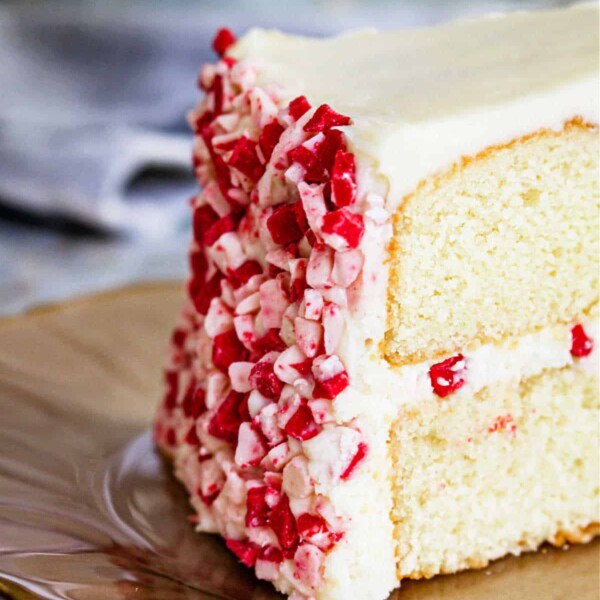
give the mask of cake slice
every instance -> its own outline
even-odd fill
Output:
[[[501,556],[534,549],[543,543],[586,542],[597,532],[599,523],[598,348],[599,200],[598,171],[598,9],[596,4],[543,12],[509,14],[412,31],[390,32],[361,31],[329,39],[306,38],[253,29],[237,42],[229,30],[221,30],[213,41],[219,60],[202,68],[198,84],[206,94],[189,118],[195,133],[194,166],[202,191],[192,199],[193,225],[187,300],[171,342],[165,397],[156,416],[154,437],[190,494],[198,531],[219,533],[241,562],[294,598],[382,600],[404,578],[420,578],[481,566]]]

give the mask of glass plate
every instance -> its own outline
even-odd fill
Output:
[[[0,593],[14,599],[135,600],[205,599],[264,600],[282,598],[267,584],[259,582],[227,552],[219,537],[196,534],[187,518],[191,513],[185,495],[152,445],[148,429],[160,391],[161,368],[167,339],[182,299],[176,286],[148,286],[114,292],[0,322]],[[564,598],[597,600],[600,587],[597,543],[564,550],[545,548],[535,554],[498,561],[483,570],[406,583],[392,596],[398,600]]]

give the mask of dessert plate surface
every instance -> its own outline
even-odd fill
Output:
[[[265,600],[282,598],[235,561],[217,537],[195,534],[186,517],[191,513],[184,494],[152,446],[148,429],[160,391],[160,371],[169,332],[181,303],[180,286],[146,286],[106,294],[0,321],[0,597],[15,599],[122,600],[194,600],[198,599]],[[598,555],[599,543],[562,550],[546,548],[535,554],[498,561],[483,570],[404,584],[393,596],[394,600],[455,600],[535,598],[597,600],[600,583]]]

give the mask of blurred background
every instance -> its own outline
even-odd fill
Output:
[[[187,268],[188,219],[187,202],[196,189],[190,171],[191,139],[184,116],[200,97],[194,81],[201,62],[213,59],[209,45],[216,29],[226,25],[239,35],[250,26],[277,27],[293,32],[323,35],[346,29],[369,26],[385,29],[427,25],[463,16],[528,8],[545,8],[572,3],[562,0],[253,0],[69,1],[49,0],[0,2],[0,314],[11,314],[42,304],[136,282],[183,279]]]

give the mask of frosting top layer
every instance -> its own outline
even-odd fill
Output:
[[[230,51],[232,56],[250,60],[260,68],[259,84],[279,84],[286,101],[304,93],[312,104],[328,103],[337,111],[350,115],[354,123],[346,132],[359,155],[369,159],[389,181],[393,197],[407,193],[425,176],[449,165],[463,155],[474,154],[490,145],[501,143],[544,127],[559,128],[565,120],[578,116],[589,122],[598,123],[598,5],[588,3],[565,9],[530,12],[517,12],[449,23],[435,28],[386,32],[362,30],[331,38],[319,39],[288,35],[275,31],[251,30]]]

